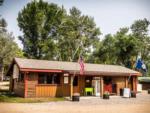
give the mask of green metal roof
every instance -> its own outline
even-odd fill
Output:
[[[138,77],[139,82],[143,82],[150,83],[150,77]]]

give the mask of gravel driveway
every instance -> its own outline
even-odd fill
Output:
[[[104,100],[97,97],[96,98],[92,97],[82,97],[80,101],[81,102],[73,102],[69,101],[59,102],[39,103],[27,103],[23,104],[11,103],[0,103],[0,113],[150,113],[150,95],[144,92],[137,95],[137,98],[122,98],[118,96],[113,96],[109,99],[111,100]]]

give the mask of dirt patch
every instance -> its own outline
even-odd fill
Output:
[[[150,109],[148,104],[138,104],[120,105],[103,105],[99,105],[89,106],[91,105],[84,106],[77,104],[71,105],[67,104],[57,105],[57,103],[43,103],[41,104],[0,104],[0,113],[118,113],[150,113]]]

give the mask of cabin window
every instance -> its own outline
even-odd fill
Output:
[[[46,75],[40,73],[38,79],[38,83],[41,84],[46,84]]]
[[[73,86],[78,86],[78,76],[75,76],[73,82]]]
[[[60,84],[60,75],[58,74],[54,74],[53,76],[54,80],[54,84]]]
[[[18,78],[18,82],[24,82],[24,73],[21,73],[20,71]]]
[[[38,79],[38,83],[41,84],[60,84],[60,75],[56,73],[51,74],[47,73],[40,73]]]
[[[31,72],[32,73],[27,74],[30,75],[28,77],[28,81],[36,81],[36,74]]]

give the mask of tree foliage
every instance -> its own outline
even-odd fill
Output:
[[[139,49],[139,51],[141,54],[143,59],[148,60],[150,60],[150,37],[148,33],[148,28],[150,24],[150,21],[146,20],[148,19],[145,19],[141,20],[137,20],[131,25],[132,35],[138,40],[139,46],[140,51]]]
[[[115,42],[114,38],[111,34],[107,34],[104,39],[100,42],[98,47],[94,52],[92,56],[94,55],[96,61],[94,62],[98,63],[113,64],[115,63],[115,59],[116,60],[114,55],[115,51],[115,44],[114,46]]]
[[[6,31],[7,24],[4,18],[1,18],[0,21],[0,33],[6,32],[7,30]]]
[[[25,53],[26,56],[30,58],[44,59],[45,58],[49,59],[53,58],[55,48],[54,44],[55,36],[56,36],[58,31],[57,30],[58,26],[61,24],[63,16],[64,16],[64,9],[59,7],[55,4],[49,4],[46,2],[44,2],[41,0],[39,2],[35,1],[31,1],[33,2],[27,4],[21,12],[19,12],[18,19],[18,24],[20,28],[23,32],[23,36],[21,36],[18,38],[22,41],[24,49],[23,47],[23,49]]]
[[[123,65],[130,68],[134,68],[134,66],[137,56],[141,53],[143,61],[144,60],[148,66],[149,65],[150,57],[150,37],[148,32],[149,30],[148,28],[150,23],[148,19],[137,20],[130,26],[121,28],[114,34],[108,34],[104,36],[103,40],[99,40],[99,36],[101,33],[98,27],[97,28],[93,18],[87,15],[83,15],[80,10],[73,6],[68,13],[64,8],[52,3],[43,2],[42,0],[37,1],[33,1],[29,3],[19,12],[18,17],[18,24],[24,35],[19,37],[23,44],[23,50],[25,54],[28,58],[45,59],[51,60],[72,61],[77,61],[77,60],[81,53],[84,57],[85,61],[93,63],[97,63],[114,64]]]
[[[0,29],[1,27],[0,32],[0,74],[3,74],[4,70],[5,70],[9,67],[8,66],[14,57],[23,57],[23,53],[22,53],[21,49],[19,49],[18,45],[14,42],[14,38],[11,33],[8,33],[6,29],[6,27],[7,23],[6,23],[5,19],[0,19]]]
[[[131,26],[132,34],[138,41],[139,47],[139,54],[141,54],[141,57],[147,66],[149,73],[149,77],[150,75],[150,41],[149,28],[148,30],[150,23],[150,21],[145,18],[146,19],[141,20],[140,18],[140,20],[136,20]]]
[[[93,18],[86,15],[82,15],[80,11],[76,8],[74,7],[70,9],[69,15],[66,16],[66,19],[64,23],[60,26],[60,30],[58,40],[57,47],[58,58],[59,60],[63,60],[67,61],[74,60],[76,61],[78,59],[79,55],[80,54],[84,55],[85,60],[87,60],[88,54],[90,54],[92,50],[90,49],[95,49],[96,47],[97,42],[99,41],[98,36],[100,35],[100,31],[99,30],[94,22]],[[76,54],[75,53],[75,52],[77,48],[79,48]]]
[[[98,28],[96,28],[96,24],[94,22],[93,18],[89,17],[90,16],[82,15],[81,13],[78,9],[74,7],[70,10],[69,14],[66,13],[65,9],[60,7],[53,3],[49,4],[41,0],[38,2],[34,1],[30,3],[19,13],[18,18],[18,24],[20,28],[23,32],[23,36],[19,38],[22,42],[24,47],[24,51],[27,57],[32,58],[57,60],[70,61],[74,55],[76,48],[80,47],[79,48],[79,50],[73,59],[77,59],[77,58],[81,52],[81,49],[83,54],[86,54],[90,52],[92,46],[94,49],[96,45],[95,43],[98,42],[98,36],[100,32]],[[84,45],[80,46],[81,42]]]
[[[142,19],[144,20],[137,20],[132,24],[130,28],[122,28],[113,35],[109,34],[105,36],[103,40],[99,42],[99,46],[96,51],[93,52],[92,57],[95,58],[93,62],[103,63],[108,64],[117,64],[126,66],[126,67],[134,69],[135,67],[135,63],[138,55],[141,54],[141,57],[142,59],[145,63],[147,66],[149,70],[150,68],[150,37],[148,33],[148,29],[150,22],[146,19]],[[131,32],[128,31],[130,30]]]
[[[103,41],[99,43],[101,43],[97,51],[94,53],[96,57],[100,57],[99,58],[98,60],[102,62],[100,63],[111,64],[117,64],[121,65],[128,66],[128,64],[132,58],[136,56],[138,52],[137,43],[136,39],[132,35],[128,34],[128,28],[122,28],[114,35],[109,34],[105,36],[104,40],[101,40]]]

